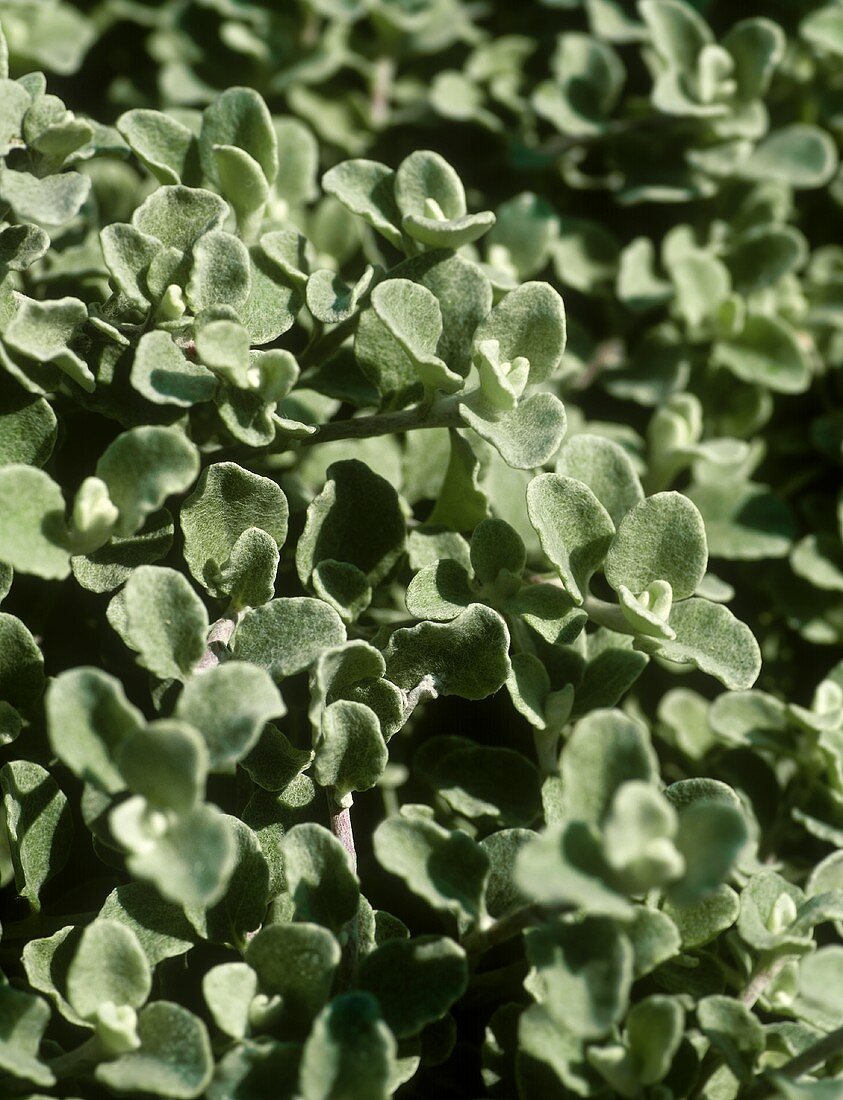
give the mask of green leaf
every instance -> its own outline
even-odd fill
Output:
[[[450,393],[462,389],[463,381],[436,353],[443,328],[442,316],[438,300],[434,294],[421,284],[398,278],[392,278],[379,283],[372,292],[371,300],[376,315],[407,356],[417,377],[426,387],[440,389]]]
[[[219,229],[228,213],[228,206],[220,197],[206,190],[177,185],[159,187],[133,212],[131,223],[138,230],[181,252],[187,252],[203,234],[215,229]]]
[[[838,160],[836,149],[830,136],[824,131],[814,126],[798,123],[794,123],[773,131],[758,144],[749,158],[742,163],[739,170],[743,178],[753,180],[779,180],[796,189],[821,187],[832,177],[837,168]]]
[[[278,142],[269,111],[262,97],[251,88],[233,87],[220,94],[204,112],[199,140],[199,150],[204,172],[212,180],[217,180],[215,150],[216,146],[232,146],[245,151],[258,163],[269,185],[274,182],[278,169]]]
[[[623,783],[633,780],[654,783],[657,776],[654,755],[645,730],[637,723],[618,711],[598,710],[578,722],[562,753],[561,768],[566,815],[570,818],[584,821],[597,825],[602,823],[617,792]]]
[[[509,465],[517,469],[533,469],[547,463],[557,452],[567,429],[567,420],[564,404],[552,393],[537,393],[523,400],[512,411],[501,414],[482,406],[476,409],[464,403],[459,406],[462,419],[483,438],[494,446]]]
[[[700,900],[686,905],[677,905],[668,900],[664,903],[664,911],[678,929],[683,949],[693,950],[706,945],[717,938],[721,933],[734,925],[742,908],[742,902],[735,891],[726,885],[721,885]]]
[[[235,212],[239,231],[244,237],[248,237],[259,223],[269,196],[269,188],[266,177],[257,161],[246,151],[235,146],[219,144],[212,149],[216,173],[220,182],[220,191]]]
[[[430,247],[455,249],[478,239],[494,225],[495,217],[491,210],[473,215],[468,214],[463,186],[456,172],[439,154],[428,150],[419,150],[404,159],[396,172],[394,182],[395,198],[402,217],[402,227],[409,236]]]
[[[323,713],[320,732],[314,746],[314,776],[320,785],[333,788],[335,797],[342,803],[352,791],[368,790],[378,782],[388,761],[388,753],[377,715],[362,703],[344,700],[338,700],[328,706]]]
[[[527,493],[527,504],[530,521],[537,532],[544,552],[558,571],[568,593],[577,605],[581,605],[587,593],[590,578],[603,561],[614,537],[614,525],[608,513],[585,484],[556,474],[541,474],[530,481]]]
[[[632,978],[633,949],[614,921],[607,917],[589,916],[576,924],[567,924],[558,919],[528,931],[526,938],[528,959],[537,970],[541,1002],[570,1033],[583,1038],[598,1038],[606,1034],[622,1017],[625,1012]]]
[[[21,620],[12,615],[0,611],[0,697],[17,709],[25,711],[37,704],[44,690],[44,658],[34,638]]]
[[[737,619],[726,606],[698,598],[693,598],[674,605],[668,622],[676,635],[675,640],[662,643],[658,654],[674,662],[690,664],[715,677],[731,690],[743,690],[752,686],[760,671],[761,657],[758,645],[749,627]]]
[[[796,331],[786,321],[750,311],[741,330],[735,335],[714,344],[713,361],[744,381],[766,387],[775,392],[789,394],[802,393],[810,383],[809,363]]]
[[[101,1008],[108,1004],[137,1008],[144,1004],[151,990],[152,976],[148,962],[134,933],[125,925],[109,919],[97,919],[83,929],[66,976],[67,998],[76,1013],[84,1019],[94,1021],[99,1017]]]
[[[142,525],[146,517],[160,508],[170,495],[183,492],[193,483],[199,470],[199,456],[196,448],[178,429],[144,425],[122,433],[104,451],[97,464],[96,473],[106,484],[110,498],[120,511],[116,534],[124,536],[134,534]]]
[[[445,937],[424,936],[409,940],[393,939],[383,944],[366,956],[361,965],[359,979],[360,988],[371,993],[377,998],[384,1019],[397,1039],[402,1039],[417,1034],[427,1025],[441,1019],[452,1005],[462,996],[468,986],[468,967],[465,952],[452,940]]]
[[[452,913],[469,921],[477,920],[482,911],[483,895],[489,867],[487,855],[466,833],[457,830],[450,832],[430,820],[420,817],[393,816],[381,822],[375,831],[373,840],[375,856],[383,868],[402,879],[408,888],[434,908]]]
[[[120,745],[117,762],[127,786],[132,791],[142,796],[150,807],[179,814],[189,813],[203,795],[208,769],[208,754],[202,737],[192,726],[170,719],[161,719],[129,735]]]
[[[232,652],[237,659],[249,661],[268,671],[276,682],[307,669],[324,650],[344,642],[346,637],[345,627],[335,610],[321,600],[304,597],[275,599],[246,613],[234,634]]]
[[[297,573],[304,585],[311,580],[314,569],[325,560],[351,564],[364,574],[372,588],[384,581],[405,551],[406,523],[397,494],[390,482],[356,458],[333,463],[328,468],[326,481],[321,493],[309,504],[305,526],[296,550]]]
[[[200,907],[212,904],[222,896],[235,866],[236,856],[235,838],[224,816],[210,806],[200,806],[179,819],[150,847],[148,837],[143,836],[142,847],[127,857],[127,865],[134,876],[153,884],[166,899],[182,906]]]
[[[249,1011],[257,990],[257,976],[250,966],[241,962],[221,963],[207,971],[203,978],[202,989],[206,1004],[216,1024],[226,1035],[236,1039],[243,1039],[249,1032]]]
[[[142,396],[156,404],[171,405],[184,408],[212,399],[217,386],[216,379],[212,373],[200,364],[191,362],[166,333],[160,330],[144,333],[140,339],[132,365],[131,378],[133,386]]]
[[[142,232],[131,225],[117,222],[106,226],[100,231],[100,240],[105,263],[117,288],[125,295],[132,307],[144,313],[150,306],[150,291],[145,280],[152,262],[162,251],[162,244],[158,239]]]
[[[373,996],[364,992],[346,992],[335,998],[317,1017],[303,1050],[299,1083],[302,1100],[387,1100],[392,1093],[391,1080],[395,1068],[396,1044],[391,1032],[381,1018],[377,1002]]]
[[[315,318],[325,324],[335,324],[349,320],[358,309],[361,300],[371,285],[374,272],[372,267],[368,266],[361,277],[352,286],[347,286],[337,274],[329,269],[320,269],[313,272],[308,279],[306,289],[306,300],[308,308]]]
[[[209,904],[190,905],[186,907],[186,915],[202,938],[217,943],[241,944],[257,929],[265,918],[269,898],[270,876],[269,864],[261,846],[260,839],[251,827],[237,817],[224,816],[223,821],[234,841],[234,864],[229,867],[221,894],[213,898]]]
[[[207,669],[189,681],[179,699],[176,710],[177,716],[200,731],[208,747],[210,768],[215,770],[242,759],[256,743],[267,721],[272,718],[283,716],[285,708],[279,693],[268,674],[262,669],[240,662],[232,662]]]
[[[558,36],[553,65],[556,81],[546,81],[539,85],[533,96],[533,103],[537,112],[551,122],[563,133],[588,136],[601,132],[619,97],[625,80],[624,66],[612,47],[586,34],[569,33]]]
[[[71,558],[71,566],[75,579],[83,588],[93,592],[110,592],[124,584],[135,568],[141,565],[151,564],[167,555],[172,545],[174,528],[171,515],[163,509],[151,516],[137,534],[123,537],[113,536],[107,544],[99,549],[85,555],[76,555]]]
[[[520,576],[526,563],[526,550],[522,539],[514,529],[504,521],[499,519],[488,519],[478,524],[472,535],[470,546],[470,559],[475,575],[481,584],[493,584],[503,570],[514,576]]]
[[[523,755],[507,748],[479,745],[460,737],[440,737],[431,738],[417,752],[413,762],[414,770],[420,772],[439,796],[457,814],[470,819],[494,819],[498,825],[515,827],[530,825],[539,813],[541,802],[541,786],[539,772]]]
[[[843,947],[837,944],[832,944],[807,955],[800,961],[798,973],[799,1003],[822,1020],[824,1028],[832,1029],[840,1020],[841,1001],[841,989],[840,978],[843,973]]]
[[[135,935],[152,968],[167,958],[177,957],[189,951],[195,942],[195,934],[180,908],[172,903],[163,899],[153,887],[141,882],[130,882],[117,887],[106,899],[99,914],[99,918],[118,922],[131,930]]]
[[[184,539],[184,555],[192,575],[214,596],[220,597],[231,594],[230,586],[223,583],[222,570],[230,562],[237,540],[250,528],[257,528],[267,533],[279,548],[284,545],[287,534],[289,508],[285,496],[276,482],[246,470],[234,463],[224,462],[209,466],[202,473],[195,488],[182,504],[180,520]]]
[[[44,255],[50,247],[50,239],[44,230],[30,224],[8,226],[0,232],[0,279],[4,278],[8,271],[25,271]]]
[[[560,476],[578,481],[586,485],[606,510],[616,527],[631,509],[643,499],[644,495],[638,475],[627,451],[616,442],[601,436],[585,433],[575,435],[565,443],[557,458],[555,472]]]
[[[128,110],[117,119],[117,128],[135,154],[160,183],[175,185],[195,178],[197,166],[197,150],[195,137],[191,131],[176,119],[159,111],[144,109]]]
[[[128,636],[143,665],[160,678],[186,679],[205,649],[209,619],[203,605],[184,577],[172,569],[153,566],[141,566],[132,573],[124,589]]]
[[[163,1000],[146,1006],[138,1015],[139,1049],[120,1056],[113,1061],[100,1063],[94,1073],[96,1080],[117,1093],[151,1092],[156,1096],[180,1100],[192,1100],[202,1095],[211,1081],[214,1063],[206,1027],[200,1019],[181,1005]]]
[[[679,825],[675,843],[685,862],[685,875],[670,888],[670,898],[680,905],[688,905],[704,898],[720,887],[729,874],[747,839],[747,827],[742,811],[734,802],[702,796],[688,805],[679,804]],[[666,796],[676,804],[669,787]]]
[[[339,944],[331,932],[317,924],[301,923],[267,924],[250,940],[245,953],[246,960],[257,974],[262,992],[270,996],[279,995],[291,1019],[299,1018],[311,1019],[328,1000],[341,956]]]
[[[391,635],[384,652],[389,678],[405,691],[410,691],[427,678],[441,695],[460,695],[467,699],[481,699],[496,692],[505,683],[510,670],[508,654],[509,635],[505,622],[497,612],[480,604],[472,604],[450,623],[421,623],[415,627],[399,629]]]
[[[39,1056],[39,1049],[51,1016],[50,1008],[44,1000],[4,983],[0,988],[0,1036],[0,1070],[16,1079],[31,1082],[38,1086],[49,1087],[55,1083],[55,1075]]]
[[[326,193],[333,196],[384,236],[394,246],[400,249],[402,241],[400,226],[401,214],[396,203],[393,189],[395,173],[385,166],[377,162],[359,159],[346,161],[329,170],[322,179],[322,186]]]
[[[193,247],[193,265],[186,289],[187,301],[194,313],[224,305],[238,311],[246,304],[251,288],[251,271],[249,254],[245,245],[234,235],[218,230],[213,230],[202,235]]]
[[[419,619],[446,621],[454,619],[467,607],[477,599],[477,594],[472,586],[468,573],[461,564],[447,558],[430,563],[418,572],[407,587],[405,602],[410,614]]]
[[[338,839],[322,826],[309,822],[296,825],[287,832],[282,841],[282,851],[287,891],[293,903],[296,920],[322,925],[336,933],[357,913],[360,895],[359,885],[347,852]]]
[[[518,356],[528,359],[530,385],[547,380],[558,371],[566,345],[566,322],[564,305],[560,296],[549,284],[541,282],[527,282],[507,294],[478,327],[474,337],[474,346],[477,350],[484,341],[493,340],[498,342],[500,360],[512,363]]]
[[[707,568],[708,556],[703,519],[695,505],[679,493],[663,492],[641,501],[630,510],[619,525],[617,535],[607,555],[605,565],[606,578],[616,590],[623,585],[636,594],[643,593],[655,580],[665,580],[671,585],[674,599],[683,600],[694,594]]]
[[[95,389],[95,377],[88,366],[70,347],[81,325],[87,320],[88,312],[83,302],[75,298],[68,297],[42,302],[22,297],[16,313],[4,330],[3,339],[8,346],[23,355],[40,363],[52,363],[89,393]]]
[[[144,726],[143,715],[127,701],[120,682],[96,668],[79,667],[62,673],[51,682],[46,697],[46,709],[51,747],[58,758],[71,769],[76,776],[110,794],[120,791],[125,786],[116,760],[123,744]]]
[[[40,909],[39,893],[44,884],[61,870],[69,857],[73,832],[72,819],[67,799],[49,773],[37,764],[27,761],[12,761],[0,768],[0,784],[2,788],[11,858],[18,893],[25,897],[36,912]]]
[[[451,429],[449,433],[450,443],[450,454],[444,479],[434,508],[427,520],[428,524],[450,527],[455,531],[473,530],[489,513],[489,500],[480,486],[480,463],[472,447],[459,433]]]
[[[758,1019],[739,1001],[725,996],[710,996],[701,1000],[697,1007],[697,1016],[701,1030],[726,1063],[734,1075],[741,1081],[749,1079],[756,1059],[765,1047],[764,1031]]]
[[[20,220],[31,221],[50,228],[64,225],[77,215],[88,197],[91,189],[91,178],[75,172],[67,172],[42,178],[25,171],[14,171],[0,164],[0,199],[11,206]]]
[[[799,909],[805,901],[805,893],[771,870],[754,874],[741,892],[738,930],[743,940],[758,951],[780,952],[784,954],[801,954],[813,950],[814,946],[810,928],[801,930],[794,926]]]

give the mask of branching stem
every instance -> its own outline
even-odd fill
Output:
[[[440,401],[429,407],[423,404],[410,409],[376,414],[371,416],[330,422],[319,427],[316,432],[299,442],[300,447],[308,447],[327,442],[344,439],[360,439],[425,428],[444,427],[456,427],[462,424],[459,408],[459,401],[452,398]]]

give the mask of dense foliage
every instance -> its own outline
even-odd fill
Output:
[[[297,1100],[636,1098],[843,1098],[843,384],[843,171],[842,0],[639,0],[310,0],[0,1],[0,780],[3,794],[0,1094],[11,1097]]]

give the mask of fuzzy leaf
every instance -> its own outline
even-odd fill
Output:
[[[206,467],[194,490],[185,500],[181,509],[181,525],[184,536],[184,555],[191,573],[213,596],[231,595],[231,586],[223,582],[222,571],[229,562],[238,540],[247,529],[256,528],[266,532],[279,548],[286,540],[289,512],[286,497],[276,482],[246,470],[234,463],[225,462]]]
[[[384,581],[405,550],[406,525],[397,494],[389,481],[355,458],[330,464],[327,471],[327,479],[321,493],[309,504],[306,523],[296,551],[296,566],[302,583],[308,584],[317,565],[326,560],[351,564],[364,574],[372,588]]]
[[[97,1066],[95,1076],[98,1081],[117,1093],[151,1092],[156,1096],[179,1100],[192,1100],[202,1095],[211,1081],[214,1063],[206,1027],[200,1019],[181,1005],[163,1000],[146,1006],[138,1015],[139,1049]]]
[[[72,819],[67,799],[49,773],[37,764],[27,761],[13,761],[0,768],[0,784],[2,788],[11,858],[17,889],[36,912],[40,909],[39,893],[43,885],[62,869],[69,856],[73,832]]]
[[[615,525],[619,525],[623,518],[644,496],[640,481],[627,451],[614,441],[601,436],[584,433],[574,436],[565,443],[557,458],[555,472],[561,476],[579,481],[587,486],[607,511]]]
[[[19,572],[32,573],[47,579],[62,579],[69,574],[69,553],[67,549],[67,531],[64,518],[65,504],[60,488],[47,474],[30,466],[11,465],[0,468],[0,509],[5,519],[0,531],[0,559]]]
[[[319,924],[336,933],[357,913],[360,895],[359,886],[346,851],[338,839],[322,826],[308,822],[295,826],[286,833],[282,842],[282,850],[287,890],[294,906],[296,920]]]
[[[285,1009],[293,1015],[311,1018],[323,1007],[330,994],[335,974],[340,962],[341,952],[338,942],[329,930],[319,924],[299,923],[265,925],[250,941],[245,954],[246,960],[257,974],[262,992],[270,996],[277,995],[282,997]]]
[[[136,1009],[144,1004],[151,990],[152,976],[148,962],[134,933],[126,926],[115,921],[99,918],[84,928],[67,971],[66,984],[68,1001],[82,1019],[92,1020],[97,1017],[100,1006],[109,1002],[115,1006],[127,1005]]]
[[[140,339],[132,365],[131,378],[133,386],[142,396],[156,404],[171,405],[185,408],[212,399],[218,383],[212,372],[200,364],[191,362],[166,333],[160,330],[144,333]]]
[[[679,493],[658,493],[638,503],[624,516],[606,559],[605,568],[607,581],[616,589],[623,585],[636,595],[643,592],[656,580],[664,580],[670,583],[675,600],[683,600],[693,595],[706,571],[708,557],[703,520],[695,505]]]
[[[527,503],[530,520],[538,534],[545,553],[557,570],[569,594],[577,605],[581,605],[587,592],[589,579],[603,561],[614,537],[614,526],[608,513],[590,489],[582,483],[556,474],[541,474],[532,480],[528,486]]]
[[[564,405],[554,394],[538,392],[523,400],[512,411],[501,414],[484,407],[475,409],[466,404],[460,405],[460,413],[464,421],[497,449],[507,464],[517,469],[533,469],[546,463],[555,455],[566,433],[567,421]]]
[[[75,668],[62,673],[51,682],[46,696],[46,709],[51,747],[59,759],[71,769],[77,777],[108,793],[115,793],[123,788],[123,780],[116,762],[121,745],[144,726],[143,715],[127,701],[120,682],[96,668]]]
[[[360,988],[373,994],[377,999],[384,1019],[397,1039],[402,1039],[417,1034],[425,1026],[442,1018],[454,1002],[462,996],[468,984],[468,967],[465,953],[454,941],[444,937],[424,936],[411,940],[393,939],[380,946],[363,960],[360,972]]]
[[[730,690],[744,690],[752,686],[760,671],[761,657],[758,645],[749,627],[736,618],[726,606],[694,597],[673,606],[668,623],[676,635],[675,640],[666,642],[659,648],[659,654],[669,660],[692,665],[717,678]]]
[[[335,610],[321,600],[304,597],[274,599],[260,607],[248,611],[235,632],[232,649],[237,659],[249,661],[267,670],[276,682],[305,670],[313,663],[322,651],[345,641],[346,633],[342,622]]]
[[[124,589],[127,630],[132,645],[140,655],[141,663],[160,678],[186,679],[205,649],[208,619],[204,606],[183,576],[172,569],[153,566],[141,566],[132,573]]]
[[[449,832],[432,821],[419,817],[394,816],[383,821],[376,829],[373,842],[376,858],[383,868],[402,879],[408,888],[434,908],[453,913],[470,921],[477,919],[482,910],[482,900],[489,866],[487,855],[462,831]]]
[[[341,801],[353,791],[368,790],[378,782],[388,761],[388,753],[377,716],[370,708],[361,703],[344,700],[338,700],[328,706],[323,713],[320,732],[314,746],[314,776],[320,785],[333,788],[336,798]]]
[[[422,623],[415,627],[399,629],[392,634],[384,651],[388,676],[405,691],[411,690],[427,677],[431,678],[440,694],[460,696],[467,699],[480,699],[495,693],[505,682],[510,670],[508,654],[509,636],[505,622],[497,612],[480,604],[472,604],[450,623]]]
[[[346,992],[335,998],[319,1015],[304,1047],[299,1082],[302,1100],[387,1100],[392,1092],[390,1083],[395,1064],[396,1044],[391,1032],[381,1018],[376,999],[366,992]]]
[[[195,479],[199,469],[199,458],[197,448],[177,429],[153,426],[145,426],[132,429],[118,436],[104,451],[97,464],[96,473],[106,484],[110,498],[120,511],[117,529],[119,535],[131,535],[141,527],[146,517],[158,509],[171,494],[184,492]]]

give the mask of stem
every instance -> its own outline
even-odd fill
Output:
[[[330,828],[332,833],[340,842],[348,855],[352,871],[357,876],[357,858],[351,816],[351,800],[349,795],[349,806],[340,806],[335,797],[333,789],[326,789],[330,815]],[[356,979],[359,949],[359,913],[355,913],[345,927],[347,939],[344,946],[340,977],[340,988],[352,987]]]
[[[583,605],[584,610],[593,621],[616,632],[634,635],[635,632],[626,619],[620,607],[586,593]]]
[[[373,127],[380,130],[388,120],[390,112],[390,103],[395,67],[391,57],[385,56],[378,59],[374,66],[371,95],[370,116]]]
[[[326,362],[342,345],[347,337],[354,331],[359,316],[356,312],[353,316],[337,324],[329,331],[310,342],[299,357],[299,364],[303,371],[315,361]]]
[[[342,439],[359,439],[425,428],[444,427],[458,427],[462,422],[459,410],[459,401],[452,399],[442,401],[429,408],[421,406],[410,409],[384,413],[348,420],[331,422],[319,427],[315,433],[299,441],[299,446],[306,447]]]
[[[48,1063],[51,1070],[58,1079],[75,1075],[87,1070],[107,1055],[98,1036],[94,1035],[75,1049],[59,1056]]]
[[[349,857],[352,871],[357,875],[357,858],[351,816],[351,806],[338,807],[329,791],[328,796],[331,818],[331,832],[339,840]]]
[[[754,1006],[766,988],[779,973],[790,959],[787,955],[782,955],[767,962],[761,961],[752,974],[748,983],[738,998],[744,1006],[750,1009]]]
[[[797,1078],[804,1074],[822,1066],[836,1055],[843,1054],[843,1026],[828,1034],[806,1050],[792,1059],[776,1071],[778,1074],[793,1078]]]
[[[242,612],[230,608],[225,614],[212,624],[208,634],[206,650],[196,665],[194,671],[204,671],[220,664],[220,655],[229,642],[239,621],[242,616]]]
[[[437,699],[439,692],[433,676],[427,675],[411,691],[407,693],[403,717],[403,724],[405,724],[416,708],[421,702],[427,699]]]
[[[462,941],[462,946],[468,954],[479,954],[498,944],[513,938],[542,917],[541,907],[535,904],[530,904],[515,910],[468,934]]]

